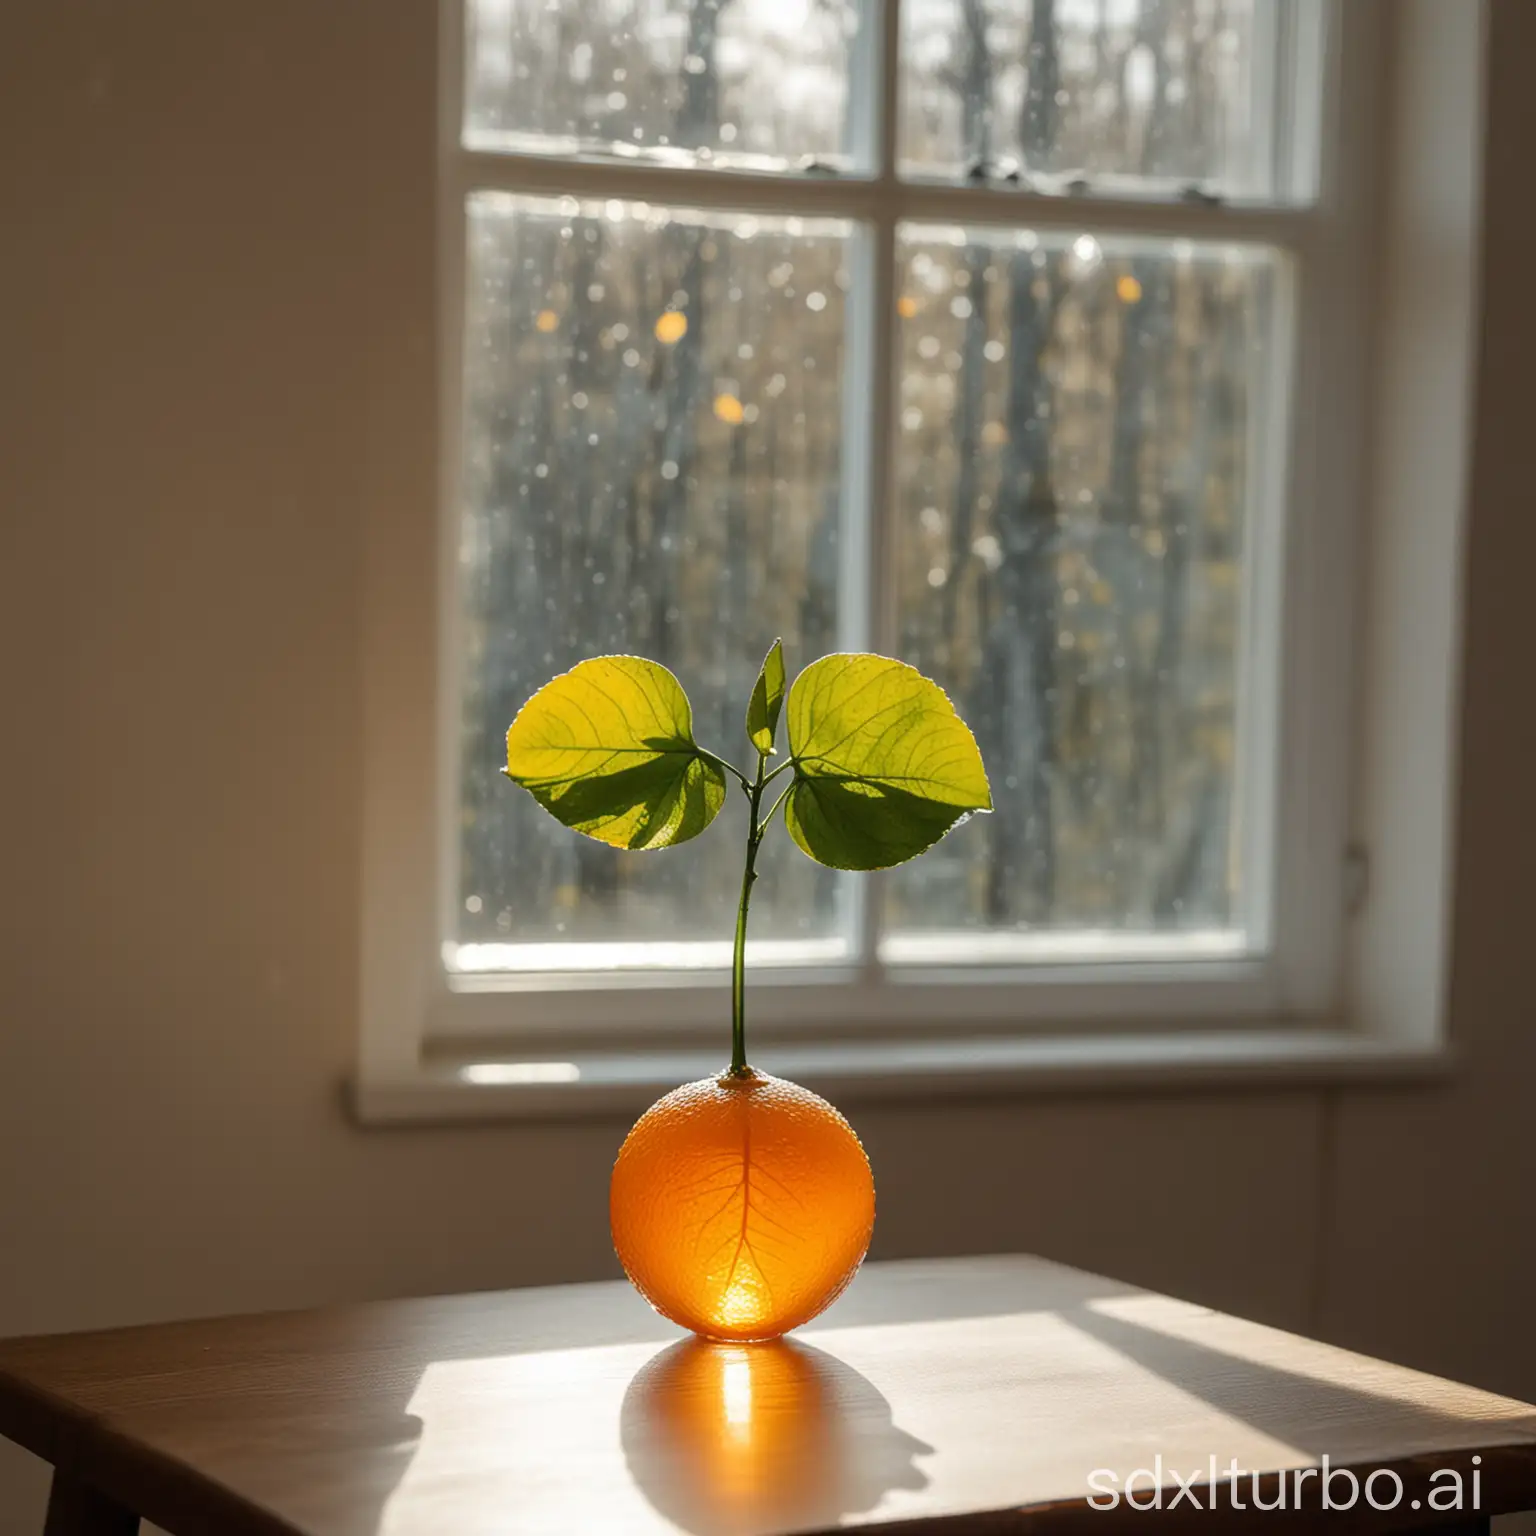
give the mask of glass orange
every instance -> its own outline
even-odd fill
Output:
[[[874,1183],[868,1160],[853,1128],[829,1102],[794,1083],[748,1069],[692,1082],[663,1097],[636,1122],[619,1152],[610,1187],[610,1218],[615,1249],[631,1281],[658,1312],[708,1338],[743,1341],[775,1338],[815,1317],[836,1299],[855,1274],[868,1248],[874,1220]]]

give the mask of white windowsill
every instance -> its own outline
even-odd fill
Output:
[[[1321,1086],[1337,1083],[1425,1083],[1445,1078],[1453,1062],[1447,1047],[1376,1040],[1340,1030],[1248,1029],[1091,1036],[1067,1035],[783,1043],[754,1054],[763,1070],[790,1077],[842,1106],[873,1100],[921,1100],[1006,1095]],[[718,1050],[546,1053],[522,1059],[488,1052],[473,1059],[428,1059],[406,1078],[383,1083],[357,1082],[350,1097],[355,1117],[363,1126],[637,1115],[672,1087],[722,1069],[725,1061]]]

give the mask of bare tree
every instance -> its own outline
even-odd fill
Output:
[[[1045,367],[1056,305],[1054,272],[1044,252],[1018,251],[1012,258],[1009,276],[1009,441],[996,506],[1000,557],[980,671],[975,719],[991,745],[990,760],[1016,781],[999,786],[992,824],[984,910],[990,923],[1048,922],[1055,902],[1057,856],[1052,788],[1055,760],[1058,511],[1050,464],[1051,390]],[[1034,0],[1027,43],[1027,85],[1021,110],[1020,137],[1027,163],[1044,163],[1054,146],[1059,122],[1059,45],[1053,0]]]
[[[955,415],[957,467],[954,502],[950,522],[950,551],[941,602],[942,666],[952,672],[958,663],[958,599],[964,587],[962,577],[971,555],[981,471],[984,404],[985,348],[987,339],[986,286],[988,246],[973,240],[967,246],[961,271],[967,308],[962,345],[958,403]],[[975,171],[984,176],[992,157],[991,57],[987,33],[988,15],[985,0],[961,0],[958,43],[959,67],[950,73],[960,100],[964,154]]]

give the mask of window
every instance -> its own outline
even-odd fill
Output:
[[[945,1018],[1287,1013],[1330,987],[1335,958],[1318,912],[1339,913],[1344,871],[1326,837],[1341,806],[1294,811],[1297,795],[1341,778],[1315,728],[1331,689],[1315,663],[1348,603],[1310,610],[1352,475],[1320,473],[1356,335],[1319,298],[1349,290],[1356,246],[1328,124],[1340,122],[1341,9],[1306,0],[465,0],[450,0],[449,126],[443,159],[449,410],[439,947],[449,992],[512,999],[444,1028],[505,1031],[516,1010],[600,1027],[624,988],[644,1018],[716,1018],[739,868],[738,840],[721,827],[680,853],[624,856],[561,829],[496,774],[507,724],[534,688],[588,654],[633,651],[669,665],[691,693],[700,741],[729,756],[743,738],[738,713],[768,643],[782,635],[792,672],[832,648],[899,654],[940,680],[979,736],[997,803],[914,864],[882,877],[836,876],[776,837],[765,846],[748,957],[769,982],[758,1018],[931,1019],[939,981]]]

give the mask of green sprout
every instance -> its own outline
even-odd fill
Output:
[[[733,958],[731,1075],[747,1074],[744,1021],[744,960],[748,915],[759,847],[781,806],[790,837],[815,862],[840,870],[876,870],[896,866],[924,852],[969,815],[992,810],[987,776],[975,739],[942,690],[908,664],[872,654],[833,654],[810,664],[787,690],[782,645],[776,640],[764,660],[746,711],[746,732],[757,759],[752,776],[695,743],[690,702],[673,673],[655,662],[625,655],[589,659],[544,685],[522,708],[508,731],[506,773],[562,824],[611,846],[635,851],[671,847],[703,832],[727,800],[729,775],[746,794],[750,808]],[[781,713],[785,715],[789,757],[770,771]],[[771,785],[788,778],[764,814],[762,807]]]

